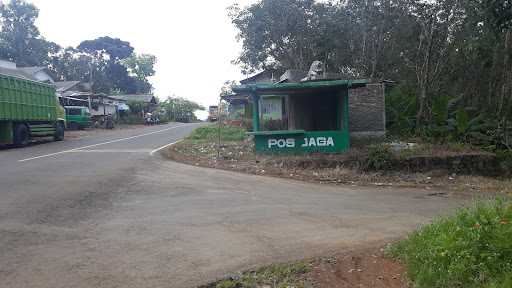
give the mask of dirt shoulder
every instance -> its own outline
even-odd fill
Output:
[[[457,198],[460,194],[481,195],[512,193],[512,183],[510,179],[469,174],[461,175],[452,171],[451,162],[457,163],[461,171],[468,172],[486,173],[487,165],[493,166],[494,155],[464,147],[456,148],[438,146],[416,147],[398,155],[394,154],[392,158],[378,149],[374,156],[366,147],[355,147],[347,153],[328,155],[324,154],[295,156],[289,155],[259,155],[254,153],[253,140],[243,139],[223,142],[220,149],[214,138],[197,133],[164,151],[168,159],[192,165],[273,177],[286,178],[315,183],[349,186],[377,186],[392,190],[393,187],[416,188],[429,196],[449,199],[448,194],[453,194]],[[386,242],[382,241],[373,246],[352,251],[344,251],[329,257],[324,257],[287,264],[278,264],[265,267],[257,270],[240,273],[202,287],[207,288],[250,287],[364,287],[394,288],[410,287],[404,266],[390,258],[386,257],[383,246]],[[366,165],[375,165],[369,169]]]
[[[285,264],[278,264],[265,267],[252,271],[236,274],[221,280],[199,287],[206,288],[245,287],[317,287],[322,288],[326,287],[347,288],[357,287],[380,288],[405,288],[409,287],[405,269],[402,265],[387,257],[384,252],[384,248],[366,248],[353,251],[340,253],[329,257],[325,257]]]
[[[93,136],[104,135],[115,134],[120,131],[131,130],[143,128],[148,126],[142,125],[134,125],[120,124],[116,125],[114,129],[91,128],[87,128],[83,130],[65,130],[65,140],[73,140],[85,138]]]
[[[512,193],[512,183],[510,179],[471,175],[460,175],[441,169],[422,172],[413,172],[386,170],[378,171],[363,171],[357,168],[358,150],[353,148],[349,153],[334,155],[281,156],[277,155],[257,155],[253,153],[253,144],[251,140],[223,142],[220,151],[214,142],[201,140],[187,139],[170,147],[165,153],[168,158],[175,161],[197,166],[207,167],[253,174],[287,178],[316,183],[336,184],[362,186],[379,186],[420,188],[429,190],[444,191],[448,193],[490,193],[505,194]],[[455,154],[440,150],[429,153],[441,153],[449,156]],[[464,154],[474,156],[473,152],[469,151]]]
[[[339,288],[360,287],[387,288],[399,288],[408,287],[405,268],[401,265],[385,256],[383,247],[378,249],[368,249],[356,251],[349,253],[342,253],[332,257],[317,259],[312,264],[312,269],[307,276],[311,279],[314,286],[319,287],[335,287]]]

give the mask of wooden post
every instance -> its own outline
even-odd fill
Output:
[[[221,110],[222,98],[220,98],[217,108],[217,116],[218,132],[218,136],[217,155],[217,159],[221,158],[220,157],[221,143],[221,124],[222,126],[221,119]]]

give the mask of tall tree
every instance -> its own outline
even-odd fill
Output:
[[[46,66],[50,60],[50,54],[57,52],[61,48],[56,44],[45,40],[40,34],[35,22],[39,14],[39,10],[34,5],[21,0],[12,0],[7,4],[0,3],[0,58],[9,60],[15,62],[20,66]]]
[[[248,73],[269,67],[283,67],[299,69],[306,69],[311,63],[313,50],[310,42],[311,32],[310,27],[312,11],[315,4],[315,0],[263,0],[243,9],[236,5],[229,7],[229,14],[235,27],[239,30],[238,38],[242,40],[243,51],[236,62],[242,65],[243,71]]]
[[[135,79],[129,76],[127,68],[121,64],[122,60],[127,58],[133,53],[134,49],[129,42],[123,41],[117,38],[113,38],[106,36],[91,40],[83,41],[77,48],[77,52],[89,55],[91,61],[90,65],[91,69],[89,75],[92,81],[94,92],[111,93],[138,93]]]
[[[126,67],[130,76],[135,79],[136,89],[138,93],[147,93],[151,92],[152,88],[149,78],[155,75],[155,71],[154,67],[156,63],[156,58],[154,55],[146,54],[142,54],[138,55],[134,53],[129,57],[121,61],[122,65]]]

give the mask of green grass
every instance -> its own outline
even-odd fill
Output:
[[[454,216],[442,218],[412,234],[406,239],[394,245],[389,249],[389,253],[405,265],[408,271],[408,277],[414,283],[413,287],[446,288],[458,287],[471,288],[475,287],[498,288],[512,287],[512,203],[505,200],[494,200],[475,203],[472,207],[461,209]]]
[[[310,271],[310,267],[305,261],[292,264],[288,264],[272,265],[268,267],[262,268],[256,271],[243,273],[235,280],[223,280],[212,284],[206,287],[217,288],[252,288],[263,287],[267,285],[271,287],[280,288],[294,287],[297,288],[305,287],[306,284],[302,276],[306,273]]]
[[[214,141],[218,140],[219,134],[219,127],[216,125],[209,125],[207,126],[199,127],[192,132],[186,139],[193,140],[199,140]],[[221,141],[240,141],[244,140],[247,136],[246,135],[246,130],[242,128],[229,126],[221,126],[220,131]]]

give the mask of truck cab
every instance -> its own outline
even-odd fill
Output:
[[[76,106],[65,106],[67,128],[71,130],[75,130],[87,128],[92,126],[92,120],[90,112],[88,107]]]
[[[209,113],[208,117],[208,121],[210,122],[214,122],[218,120],[218,106],[209,106],[208,113]]]

